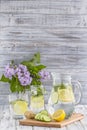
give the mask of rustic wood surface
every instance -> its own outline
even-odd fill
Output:
[[[84,114],[84,118],[82,120],[78,121],[75,122],[66,126],[61,128],[57,128],[53,127],[54,128],[50,127],[45,127],[31,126],[25,126],[19,125],[19,120],[14,120],[11,116],[13,115],[9,114],[10,110],[9,112],[9,107],[4,105],[5,106],[0,106],[0,130],[79,130],[77,129],[82,130],[87,130],[87,105],[80,105],[76,106],[75,111],[75,112]]]
[[[77,121],[79,121],[83,119],[84,117],[84,115],[79,113],[75,113],[72,115],[73,116],[68,119],[61,122],[52,121],[50,122],[45,122],[39,121],[32,119],[24,119],[20,120],[19,124],[21,125],[30,126],[36,126],[49,127],[59,128],[64,127],[73,123]]]
[[[41,54],[42,59],[41,57],[42,63],[46,64],[48,70],[54,72],[62,72],[66,71],[71,72],[73,79],[76,79],[80,81],[82,85],[83,96],[81,102],[81,103],[86,104],[87,102],[86,100],[87,96],[87,1],[85,0],[0,0],[0,77],[4,70],[4,67],[9,61],[13,59],[17,62],[21,61],[25,59],[29,59],[35,52],[39,51]],[[7,96],[9,92],[9,86],[3,83],[0,83],[0,104],[5,103],[7,103]]]

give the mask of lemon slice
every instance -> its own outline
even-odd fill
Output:
[[[25,101],[18,101],[20,100],[16,101],[16,102],[13,107],[15,113],[19,115],[24,114],[26,110],[27,112],[28,108],[28,103]]]
[[[60,89],[58,90],[59,100],[65,102],[74,102],[75,100],[74,95],[72,89],[66,88],[68,89]]]
[[[37,107],[38,109],[44,107],[44,97],[42,96],[32,96],[31,99],[31,107],[36,109]]]
[[[52,104],[56,104],[58,101],[58,93],[56,92],[52,92],[51,96],[51,100]]]
[[[64,120],[66,116],[65,111],[62,109],[58,109],[60,110],[55,111],[53,115],[52,116],[53,119],[59,122]]]

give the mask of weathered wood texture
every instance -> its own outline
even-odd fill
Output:
[[[41,53],[41,57],[42,63],[43,63],[48,66],[48,70],[54,72],[54,71],[59,72],[68,71],[72,73],[74,79],[76,79],[80,81],[82,85],[83,96],[81,102],[82,104],[87,103],[86,99],[87,97],[87,1],[85,0],[0,0],[0,77],[4,69],[4,67],[9,61],[13,59],[17,62],[21,61],[25,59],[29,59],[34,53],[38,51]],[[8,85],[7,85],[0,83],[1,88],[0,89],[0,101],[6,102],[5,97],[6,99],[9,92],[8,89]]]
[[[82,130],[87,130],[87,105],[79,105],[75,107],[75,112],[84,114],[84,118],[80,121],[78,121],[74,123],[68,125],[60,129],[61,128],[55,128],[55,124],[53,128],[51,127],[45,127],[31,126],[25,126],[19,125],[19,120],[15,120],[10,116],[12,116],[9,111],[10,111],[8,106],[3,105],[1,106],[0,107],[0,130],[79,130],[77,129]],[[47,122],[46,125],[48,124]]]

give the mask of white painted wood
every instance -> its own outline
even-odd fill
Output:
[[[23,126],[19,125],[19,121],[18,120],[14,120],[9,113],[9,107],[5,105],[4,106],[0,106],[0,114],[1,112],[0,117],[0,130],[12,130],[10,129],[15,130],[29,130],[27,129],[32,130],[60,130],[60,128],[54,128],[42,127],[32,126],[34,127],[30,126]],[[65,127],[61,128],[61,130],[74,130],[72,129],[76,130],[80,129],[78,130],[87,130],[87,106],[86,105],[82,106],[84,105],[79,105],[75,107],[75,111],[78,112],[84,113],[85,115],[84,119],[83,119],[80,121],[78,121],[72,124],[68,125]],[[2,113],[2,117],[1,115]]]
[[[75,124],[74,122],[73,124],[71,124],[67,126],[66,127],[67,130],[78,130],[78,128]],[[82,129],[81,128],[81,130],[82,130]]]
[[[29,59],[32,55],[38,51],[41,53],[41,61],[47,66],[47,70],[54,72],[62,72],[67,71],[72,73],[74,79],[76,79],[80,81],[82,85],[83,96],[81,102],[81,103],[86,104],[87,104],[86,97],[87,99],[87,0],[17,0],[0,0],[0,76],[1,76],[5,66],[10,60],[14,59],[17,64],[20,61]],[[6,98],[9,92],[9,86],[4,84],[0,83],[0,104],[4,104],[7,103]],[[52,85],[53,84],[48,85],[51,87]]]
[[[34,129],[30,126],[29,127],[25,126],[17,126],[16,129],[19,130],[29,130],[27,129],[32,130]]]
[[[33,128],[32,126],[33,130],[50,130],[50,128],[40,127],[35,126],[35,128],[33,125]]]
[[[85,130],[87,129],[87,105],[85,105],[84,108],[83,112],[84,114],[84,119],[81,120],[80,123],[83,127],[84,129]]]
[[[50,130],[61,130],[59,129],[63,130],[67,130],[67,127],[62,127],[64,128],[50,128]]]

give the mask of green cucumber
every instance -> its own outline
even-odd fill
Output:
[[[40,120],[41,114],[39,113],[37,114],[36,114],[35,118],[36,120]]]
[[[44,115],[43,117],[43,121],[48,122],[52,121],[51,120],[49,116]]]
[[[48,115],[48,112],[45,110],[43,110],[39,113],[46,115]]]
[[[35,119],[40,121],[49,122],[51,121],[51,118],[47,115],[45,114],[47,113],[44,114],[40,112],[41,113],[36,114]]]
[[[38,116],[38,120],[43,121],[43,116],[45,116],[41,114]]]

